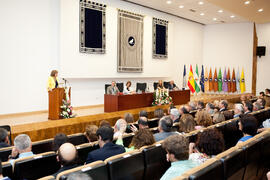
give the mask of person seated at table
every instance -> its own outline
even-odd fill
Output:
[[[169,83],[168,88],[170,90],[178,90],[179,89],[176,85],[172,79]]]
[[[116,82],[114,81],[112,81],[111,86],[107,87],[107,94],[110,94],[115,95],[119,93],[120,92],[117,86],[116,87]]]
[[[126,86],[124,88],[123,93],[126,94],[131,94],[135,93],[133,89],[131,87],[132,83],[131,85],[131,81],[127,81]]]
[[[159,80],[157,86],[157,88],[163,89],[164,88],[163,83],[163,81],[161,80]]]

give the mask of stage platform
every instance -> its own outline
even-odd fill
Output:
[[[117,119],[121,118],[127,111],[133,114],[136,120],[139,111],[145,109],[149,112],[150,116],[153,116],[153,112],[155,109],[160,107],[165,110],[169,107],[167,106],[161,106],[142,108],[134,109],[125,111],[121,111],[110,113],[104,113],[104,105],[98,105],[97,106],[93,106],[74,108],[77,115],[76,118],[57,120],[52,121],[48,119],[48,115],[47,111],[25,113],[5,115],[0,115],[0,125],[10,125],[12,128],[12,138],[19,134],[24,133],[29,134],[32,140],[35,141],[54,137],[55,134],[62,132],[67,134],[71,134],[85,131],[84,128],[87,124],[94,124],[98,125],[100,121],[104,119],[108,121],[113,125]],[[227,99],[230,102],[234,103],[239,101],[241,94],[201,94],[197,95],[191,95],[191,101],[196,101],[211,102],[215,100]]]

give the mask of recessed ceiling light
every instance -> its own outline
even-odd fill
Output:
[[[222,13],[223,13],[223,10],[220,10],[217,12]]]
[[[171,0],[166,0],[168,1],[165,3],[170,4],[173,2]]]
[[[201,1],[197,3],[200,5],[203,5],[204,3],[205,2]]]
[[[206,15],[204,13],[200,13],[201,17],[202,16]]]
[[[250,1],[245,1],[244,4],[246,5],[250,4]]]
[[[258,10],[258,12],[262,12],[264,10],[262,8]]]
[[[213,18],[213,21],[216,21],[217,19],[218,18]]]
[[[236,16],[232,15],[229,17],[233,18]]]
[[[184,6],[182,5],[180,5],[179,8],[184,8]]]

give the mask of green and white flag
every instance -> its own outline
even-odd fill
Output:
[[[196,69],[194,78],[195,82],[195,89],[196,93],[200,92],[199,81],[200,81],[199,78],[199,72],[197,64],[196,65]]]

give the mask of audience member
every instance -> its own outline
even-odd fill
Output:
[[[195,130],[195,124],[196,124],[192,115],[188,114],[183,114],[180,119],[179,124],[179,132],[184,133],[188,133],[194,130]]]
[[[198,101],[197,106],[197,110],[203,110],[204,108],[204,102],[200,101]]]
[[[170,115],[170,110],[176,108],[175,106],[171,104],[168,108],[167,111],[167,115]]]
[[[105,126],[111,127],[110,123],[107,121],[106,120],[102,120],[101,122],[100,120],[99,127],[99,128]]]
[[[226,111],[222,111],[221,114],[222,112],[225,118],[225,120],[228,120],[233,119],[234,113],[233,111],[228,110]]]
[[[17,136],[16,136],[14,140],[14,147],[13,147],[11,155],[9,157],[11,163],[13,164],[14,160],[16,159],[20,159],[26,157],[32,156],[34,155],[32,151],[32,144],[31,140],[29,136],[25,134],[21,134]]]
[[[201,133],[199,135],[197,139],[196,144],[194,143],[190,143],[189,150],[190,156],[189,154],[189,159],[193,161],[195,161],[201,164],[202,163],[220,153],[224,151],[225,147],[224,139],[222,133],[220,132],[216,129],[212,128],[213,129],[207,129]]]
[[[107,87],[107,89],[106,93],[109,94],[115,95],[119,93],[120,92],[117,86],[116,87],[116,83],[117,82],[113,81],[111,82],[111,86]]]
[[[213,124],[215,124],[225,121],[225,117],[223,113],[218,111],[214,113],[213,118]]]
[[[206,108],[205,108],[208,114],[209,113],[211,115],[212,115],[216,112],[214,111],[215,107],[212,103],[207,103],[206,106]]]
[[[92,179],[88,174],[81,172],[73,172],[75,173],[70,173],[72,174],[68,175],[67,180],[92,180]]]
[[[124,120],[128,123],[133,123],[134,122],[134,118],[132,114],[130,113],[125,113],[124,118]]]
[[[68,142],[68,136],[67,138],[66,134],[62,133],[59,133],[55,135],[53,142],[53,150],[56,151],[58,150],[61,145],[67,142]]]
[[[259,98],[264,98],[265,96],[265,94],[262,90],[259,94]]]
[[[4,177],[3,174],[2,163],[0,159],[0,179],[3,180],[12,180],[8,177]]]
[[[238,117],[244,113],[244,109],[242,104],[235,104],[234,109],[234,114],[233,118],[237,118]]]
[[[240,98],[241,103],[244,104],[244,103],[247,99],[247,96],[245,95],[241,95]]]
[[[151,145],[155,143],[155,140],[153,135],[151,131],[147,129],[139,129],[135,134],[128,148],[126,146],[125,148],[126,152],[133,151],[131,150],[139,149],[144,146]],[[122,136],[119,136],[117,142],[116,140],[116,144],[123,146],[124,146]]]
[[[96,133],[98,129],[99,128],[95,125],[87,125],[85,131],[85,135],[88,141],[89,142],[93,142],[98,140],[98,138],[96,134]]]
[[[164,140],[163,144],[162,142],[162,147],[166,150],[167,154],[166,153],[167,161],[171,162],[171,166],[165,173],[161,178],[161,180],[169,180],[181,175],[190,169],[191,169],[199,165],[199,164],[193,161],[188,159],[189,157],[189,147],[187,138],[181,135],[173,135]]]
[[[216,108],[220,109],[219,108],[220,101],[218,100],[214,100],[213,104],[215,108]]]
[[[139,117],[144,117],[148,118],[148,114],[147,111],[143,110],[139,112]]]
[[[197,111],[195,118],[195,119],[197,126],[195,126],[195,129],[199,129],[207,127],[211,125],[212,125],[212,118],[210,114],[209,114],[204,110],[199,110],[201,111]]]
[[[0,148],[9,147],[10,147],[10,143],[9,139],[8,132],[6,129],[2,128],[0,128]]]
[[[228,107],[228,102],[225,100],[221,100],[219,104],[219,108],[220,110],[219,111],[221,112],[229,110],[227,109]]]
[[[118,136],[123,134],[126,130],[127,126],[127,122],[123,119],[120,119],[116,121],[114,128],[114,134],[113,138],[116,138],[114,139],[118,138]]]
[[[255,135],[256,135],[257,131],[257,122],[256,118],[252,115],[246,114],[248,115],[243,115],[240,119],[238,124],[239,126],[239,130],[241,130],[243,134],[243,137],[239,140],[237,144],[244,142],[251,138]]]
[[[190,106],[190,111],[193,111],[197,109],[197,103],[195,101],[191,101],[187,104]]]
[[[99,149],[89,152],[86,162],[86,163],[90,163],[99,160],[104,160],[112,156],[119,154],[126,152],[125,151],[124,147],[112,143],[114,133],[112,128],[107,126],[102,126],[104,127],[100,127],[97,131],[98,141],[100,149]]]
[[[254,102],[253,105],[253,111],[257,111],[262,109],[262,107],[258,102]]]
[[[159,133],[154,134],[155,141],[159,141],[163,140],[172,135],[177,134],[176,132],[172,132],[173,121],[172,120],[169,116],[164,116],[164,117],[160,119],[158,127]]]
[[[154,112],[154,116],[155,118],[159,118],[159,119],[163,117],[164,115],[164,110],[160,108],[156,109]]]
[[[61,145],[58,150],[57,161],[60,163],[61,167],[57,172],[52,175],[55,177],[57,177],[58,174],[64,171],[74,168],[78,166],[77,150],[75,146],[73,144],[69,143],[65,143]]]
[[[179,122],[179,118],[180,114],[178,110],[179,109],[173,108],[175,109],[171,109],[170,112],[170,116],[173,121],[173,123]]]
[[[148,121],[146,117],[139,117],[139,120],[137,121],[139,129],[148,129],[149,128],[148,123]],[[134,132],[138,131],[137,127],[132,124],[131,123],[130,129],[131,127],[132,132]]]
[[[189,112],[187,106],[180,106],[179,111],[181,117],[183,114],[189,114]]]
[[[256,102],[260,104],[262,110],[263,108],[264,110],[266,103],[266,102],[264,98],[258,98]]]
[[[245,101],[244,104],[244,114],[248,114],[252,112],[253,108],[253,106],[251,102],[249,101]]]

